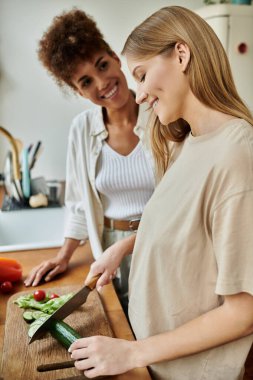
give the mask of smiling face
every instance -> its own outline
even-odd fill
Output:
[[[158,55],[146,60],[136,60],[127,55],[128,66],[137,83],[136,102],[139,103],[147,102],[153,109],[162,124],[166,125],[180,118],[184,118],[185,109],[187,102],[187,96],[189,92],[189,86],[187,76],[185,72],[189,58],[187,49],[182,48],[182,44],[178,44],[172,52],[168,55]]]
[[[76,71],[72,77],[72,82],[79,94],[85,98],[98,105],[110,109],[118,109],[125,105],[129,97],[129,91],[125,77],[121,69],[121,62],[115,54],[111,55],[104,51],[94,55],[91,60],[78,64]]]

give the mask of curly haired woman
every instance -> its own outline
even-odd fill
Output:
[[[39,59],[61,88],[67,87],[97,106],[84,111],[74,119],[70,130],[67,163],[66,188],[66,204],[68,216],[65,232],[65,243],[54,259],[45,261],[33,269],[25,281],[26,286],[36,286],[44,276],[46,281],[50,281],[58,274],[66,270],[70,259],[80,242],[89,239],[95,260],[100,257],[106,248],[109,254],[115,249],[128,250],[128,241],[136,239],[133,231],[137,228],[144,206],[152,194],[155,184],[153,162],[146,140],[145,128],[148,115],[143,106],[138,106],[135,101],[135,94],[128,88],[125,76],[122,71],[120,60],[107,43],[92,18],[78,8],[54,17],[52,24],[44,34],[39,43]],[[127,310],[128,277],[130,261],[127,257],[121,265],[120,273],[114,281],[116,288],[125,311]]]

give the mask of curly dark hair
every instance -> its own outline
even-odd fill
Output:
[[[44,66],[53,77],[61,89],[67,84],[75,91],[75,86],[71,83],[71,78],[76,68],[77,64],[92,59],[93,55],[100,51],[105,51],[112,55],[112,50],[103,37],[103,35],[97,27],[96,22],[82,10],[75,8],[68,12],[65,11],[54,18],[52,24],[44,34],[39,42],[38,57]]]

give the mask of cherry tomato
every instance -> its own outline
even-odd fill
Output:
[[[2,283],[0,287],[2,293],[9,293],[13,290],[13,286],[11,282],[10,281],[6,281]]]
[[[58,295],[54,293],[52,293],[49,298],[51,298],[49,299],[59,298],[59,295]]]
[[[46,294],[44,290],[36,290],[33,294],[34,299],[37,301],[41,301],[45,299],[46,295]]]

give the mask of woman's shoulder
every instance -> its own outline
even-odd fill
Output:
[[[241,153],[246,152],[252,155],[253,153],[253,126],[247,121],[243,119],[233,119],[225,130],[224,137],[224,146],[223,144],[224,149],[228,154],[231,152],[237,152],[237,155]],[[221,143],[222,145],[222,140]]]
[[[93,106],[87,109],[86,109],[74,117],[71,127],[74,128],[88,128],[92,127],[97,120],[103,120],[102,115],[102,111],[101,107],[95,105],[91,105]]]
[[[248,180],[253,183],[253,133],[253,126],[245,120],[241,119],[233,119],[229,124],[222,134],[216,149],[215,152],[214,158],[217,169],[224,173],[225,176],[229,175],[232,181],[234,177],[235,182],[239,183],[248,182]]]

